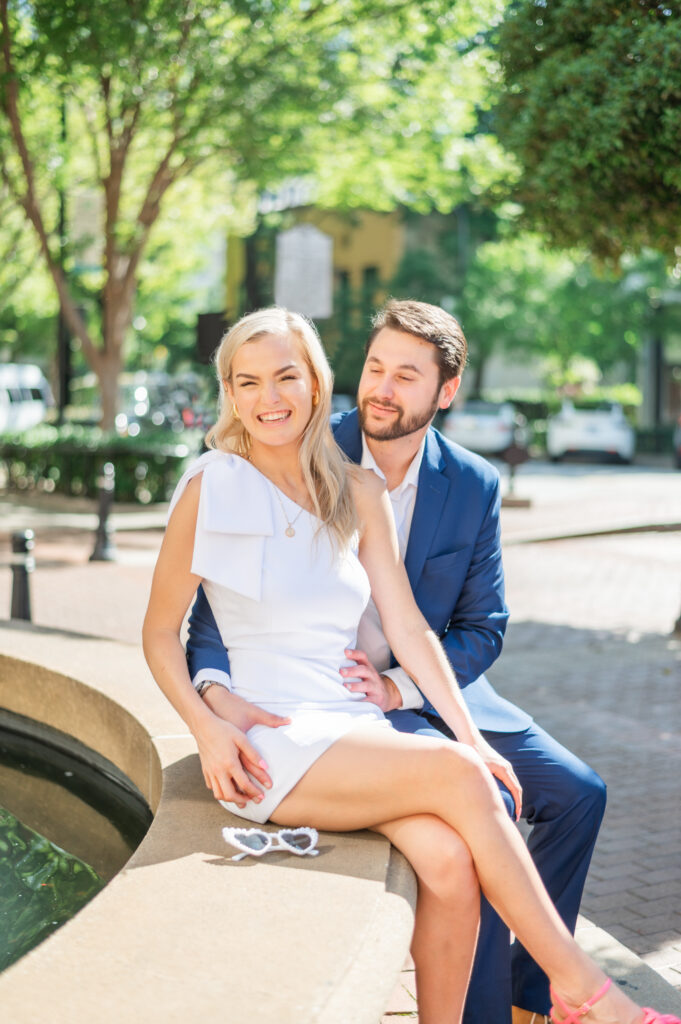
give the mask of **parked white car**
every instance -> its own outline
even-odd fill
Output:
[[[460,408],[454,409],[447,414],[443,422],[442,431],[449,439],[473,451],[484,454],[501,454],[514,443],[527,445],[529,437],[525,417],[518,413],[510,402],[498,403],[476,399],[470,399]]]
[[[603,402],[592,408],[578,408],[570,401],[565,401],[559,413],[547,418],[547,451],[550,458],[555,461],[570,453],[592,453],[616,458],[625,463],[632,462],[635,449],[635,434],[620,404],[613,402]]]
[[[47,380],[38,366],[33,364],[0,363],[0,433],[16,432],[25,430],[38,424],[44,420],[48,409],[55,403]]]

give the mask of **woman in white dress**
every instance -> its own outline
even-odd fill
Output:
[[[372,473],[346,464],[328,429],[332,377],[316,332],[302,317],[277,308],[251,313],[227,332],[216,359],[223,392],[221,414],[210,436],[215,449],[200,458],[178,484],[155,573],[144,629],[144,650],[155,679],[196,737],[205,782],[228,809],[249,819],[338,831],[371,828],[387,836],[411,861],[419,882],[413,947],[421,1024],[460,1021],[477,935],[480,888],[551,980],[563,1021],[576,1021],[570,1010],[601,1024],[681,1024],[634,1005],[578,947],[549,900],[523,842],[506,813],[493,776],[504,782],[520,805],[520,788],[511,767],[486,743],[471,720],[446,656],[415,604],[399,552],[389,500],[382,482]],[[458,737],[459,743],[398,733],[378,709],[347,690],[339,671],[345,649],[354,647],[357,624],[371,591],[393,652]],[[230,659],[231,689],[280,717],[276,728],[257,725],[246,734],[212,712],[191,685],[179,635],[182,621],[199,583],[203,583]],[[264,795],[253,780],[266,783]]]

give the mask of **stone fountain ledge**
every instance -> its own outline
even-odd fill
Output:
[[[0,976],[0,1000],[4,1019],[20,1024],[49,1019],[54,1024],[120,1024],[121,1020],[179,1024],[196,1020],[234,1024],[348,1024],[376,1024],[385,1008],[408,949],[413,922],[415,887],[411,869],[385,839],[372,833],[321,834],[318,858],[299,858],[279,853],[235,863],[220,833],[225,824],[244,824],[218,805],[204,786],[193,737],[156,687],[138,648],[106,640],[13,623],[0,623],[0,706],[69,734],[115,764],[140,789],[154,813],[153,825],[128,863],[92,902],[39,946]]]

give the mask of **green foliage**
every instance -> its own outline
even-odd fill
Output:
[[[244,219],[243,199],[250,189],[251,216],[257,189],[274,188],[293,175],[315,180],[320,204],[387,208],[400,201],[421,209],[448,208],[469,188],[485,189],[503,173],[505,156],[492,137],[477,132],[478,114],[488,106],[490,55],[480,28],[500,19],[503,0],[422,0],[408,5],[399,0],[325,0],[317,2],[278,0],[142,0],[132,5],[126,0],[33,0],[0,0],[0,32],[7,46],[0,50],[0,161],[3,186],[42,237],[42,252],[58,284],[63,264],[68,280],[60,301],[85,359],[102,381],[104,421],[110,426],[115,412],[111,379],[121,370],[123,343],[136,345],[130,327],[136,317],[145,320],[154,346],[189,348],[188,318],[174,318],[172,327],[151,309],[164,292],[147,288],[164,275],[145,271],[150,235],[164,207],[175,204],[176,245],[188,227],[180,184],[203,167],[212,178],[212,194],[233,207],[233,219]],[[60,189],[71,204],[71,229],[65,246],[57,231]],[[168,252],[159,245],[154,256],[161,267]],[[207,210],[203,230],[216,222]]]
[[[501,238],[478,247],[468,272],[455,311],[465,329],[470,345],[470,369],[476,376],[475,391],[483,388],[485,362],[494,351],[544,358],[550,383],[556,387],[578,383],[590,373],[584,362],[589,361],[597,381],[602,374],[622,366],[633,376],[637,353],[655,321],[656,328],[666,332],[681,321],[681,290],[675,277],[667,273],[660,255],[645,252],[639,259],[625,258],[618,271],[607,270],[581,251],[559,252],[547,250],[540,236],[529,234],[508,235],[502,228]],[[663,305],[663,297],[676,300]]]
[[[497,40],[504,86],[494,120],[501,140],[520,163],[514,195],[523,204],[525,223],[546,232],[553,243],[564,248],[583,244],[599,257],[617,261],[624,251],[636,252],[647,246],[661,250],[672,263],[679,254],[681,183],[679,140],[681,136],[681,14],[678,4],[646,0],[624,0],[617,4],[600,0],[521,0],[508,6]]]
[[[104,883],[90,866],[57,846],[25,825],[9,812],[0,807],[0,972],[12,964],[69,919],[100,891]]]
[[[19,211],[13,206],[4,188],[0,185],[0,359],[8,361],[33,360],[46,361],[55,345],[56,316],[58,305],[49,276],[41,262],[38,248],[26,222]]]
[[[0,438],[0,458],[6,463],[9,487],[18,490],[38,488],[46,492],[91,497],[98,494],[98,482],[104,463],[111,462],[115,469],[115,500],[145,503],[164,501],[168,499],[188,460],[200,447],[200,438],[194,434],[191,440],[192,448],[186,443],[178,443],[175,434],[150,432],[136,437],[121,437],[96,427],[69,425],[59,427],[42,425],[16,436],[5,435]]]

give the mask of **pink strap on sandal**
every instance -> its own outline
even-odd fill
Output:
[[[550,1016],[554,1024],[577,1024],[580,1018],[584,1017],[592,1008],[606,993],[612,985],[612,981],[608,978],[595,995],[585,1002],[577,1010],[571,1010],[551,987],[551,996],[554,1001],[562,1013],[568,1014],[559,1021],[554,1015],[554,1011],[555,1007],[551,1006]],[[649,1024],[657,1024],[654,1020]],[[646,1024],[645,1020],[642,1024]]]
[[[551,1007],[550,1016],[553,1024],[578,1024],[579,1019],[584,1017],[592,1008],[606,993],[612,985],[612,979],[608,979],[595,995],[585,1002],[577,1010],[571,1010],[552,988],[551,996],[561,1012],[568,1014],[559,1021],[554,1015],[554,1006]],[[644,1015],[640,1024],[681,1024],[681,1019],[673,1015],[661,1014],[649,1007],[644,1007],[642,1011]]]

